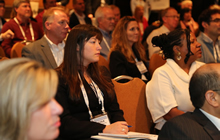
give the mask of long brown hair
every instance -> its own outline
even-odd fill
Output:
[[[102,35],[100,31],[95,27],[91,25],[78,25],[74,27],[73,27],[68,36],[65,47],[64,52],[64,58],[63,62],[60,67],[57,68],[57,71],[61,73],[61,75],[65,78],[70,89],[70,98],[74,101],[79,101],[80,99],[80,95],[81,91],[80,86],[80,80],[77,74],[83,71],[84,71],[83,60],[84,56],[83,54],[85,42],[87,42],[90,38],[95,36],[100,42],[102,39]],[[90,63],[87,69],[87,71],[93,80],[99,87],[102,91],[102,89],[106,90],[111,99],[113,96],[114,89],[113,88],[113,84],[109,81],[102,74],[97,62],[93,63]]]
[[[123,53],[126,58],[128,62],[135,63],[135,56],[133,54],[131,47],[129,47],[129,43],[126,32],[127,32],[127,27],[130,21],[136,21],[135,18],[134,18],[130,16],[126,16],[121,19],[120,19],[115,28],[112,35],[112,45],[111,52],[114,51],[119,51]],[[138,52],[140,56],[141,60],[145,61],[146,63],[146,53],[144,48],[142,44],[141,45],[140,34],[139,37],[138,42],[136,42],[134,43],[134,47]]]

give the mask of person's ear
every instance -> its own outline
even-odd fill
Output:
[[[181,51],[180,50],[179,46],[175,45],[173,48],[174,55],[175,54],[176,54]]]
[[[208,23],[203,21],[202,24],[203,28],[206,28],[210,25]]]
[[[80,46],[77,44],[76,50],[79,51],[80,50]]]
[[[214,107],[218,107],[219,105],[219,100],[218,102],[219,98],[218,95],[219,97],[218,93],[217,93],[212,90],[208,90],[205,94],[205,98],[209,105],[213,106]]]
[[[43,24],[45,24],[45,28],[48,30],[50,30],[51,26],[50,27],[51,23],[52,22],[47,21]]]

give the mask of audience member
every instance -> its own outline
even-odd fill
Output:
[[[148,25],[148,23],[147,19],[143,16],[144,8],[143,6],[139,5],[137,6],[136,6],[134,14],[134,16],[138,24],[139,29],[141,34],[142,37],[143,35],[145,30]]]
[[[56,5],[59,6],[66,6],[69,2],[69,0],[56,0]]]
[[[6,22],[7,21],[3,18],[5,11],[5,1],[4,0],[0,0],[0,33],[1,31],[3,26]]]
[[[102,49],[100,53],[107,61],[108,57],[108,56],[111,45],[112,35],[112,31],[114,30],[115,24],[115,18],[114,14],[112,10],[109,6],[103,6],[98,8],[95,13],[95,17],[97,21],[99,30],[100,30],[103,36],[103,39],[100,45],[101,45]]]
[[[165,58],[167,62],[162,66],[156,69],[153,74],[151,81],[149,81],[146,87],[146,91],[147,105],[149,109],[152,116],[153,120],[156,124],[155,129],[160,130],[166,121],[174,117],[182,114],[188,111],[193,111],[194,109],[190,100],[188,89],[190,79],[192,75],[200,66],[204,64],[204,63],[196,61],[195,60],[201,57],[201,53],[200,44],[196,41],[196,37],[187,29],[177,29],[170,32],[168,35],[164,34],[157,36],[152,39],[153,44],[160,47],[163,52]]]
[[[115,5],[110,5],[111,9],[112,9],[115,16],[115,24],[116,26],[121,17],[121,13],[119,7],[118,7]]]
[[[66,139],[72,139],[76,140],[89,139],[92,135],[96,135],[101,132],[105,133],[122,134],[126,134],[128,131],[127,123],[124,120],[123,116],[123,112],[119,108],[119,104],[118,104],[110,74],[105,67],[98,67],[98,63],[101,47],[99,44],[102,39],[102,35],[100,31],[95,27],[87,24],[88,25],[78,25],[73,28],[70,33],[67,39],[65,48],[64,59],[63,63],[57,69],[59,77],[59,82],[58,91],[56,97],[57,101],[63,106],[64,110],[63,114],[61,114],[61,121],[60,134],[59,138]]]
[[[149,53],[149,58],[155,53],[159,52],[160,50],[160,48],[158,47],[153,47],[153,43],[152,45],[151,41],[154,36],[156,36],[160,35],[164,33],[170,33],[168,32],[172,31],[178,26],[179,22],[179,15],[175,9],[171,7],[166,9],[161,12],[161,16],[163,24],[160,28],[153,30],[148,37],[146,41],[148,45]]]
[[[30,44],[26,46],[22,49],[22,55],[23,57],[27,57],[33,59],[42,63],[44,67],[51,68],[55,68],[59,66],[63,61],[64,49],[65,44],[64,40],[66,37],[69,29],[68,25],[69,21],[68,17],[63,8],[59,7],[52,7],[45,11],[44,15],[43,16],[43,26],[45,34],[41,39]]]
[[[205,63],[209,63],[213,62],[218,63],[220,62],[220,41],[218,38],[220,35],[220,10],[218,9],[205,9],[207,10],[203,11],[199,17],[199,27],[201,31],[200,35],[197,37],[198,41],[201,45],[202,53],[202,57],[198,60]]]
[[[183,8],[185,9],[181,9],[180,14],[180,24],[182,29],[186,29],[186,28],[188,29],[197,36],[198,36],[199,32],[199,26],[197,22],[196,23],[192,17],[191,10],[188,8]]]
[[[71,15],[70,17],[70,21],[69,25],[71,29],[72,28],[77,25],[80,24],[92,24],[92,23],[91,19],[84,14],[85,8],[84,0],[73,0],[73,7],[74,11]]]
[[[50,8],[51,7],[55,7],[56,5],[56,0],[43,0],[44,10],[42,12],[38,13],[38,14],[35,18],[37,21],[40,28],[41,26],[42,31],[43,29],[43,24],[42,20],[43,18],[43,14],[45,11],[46,10]]]
[[[7,39],[4,40],[1,45],[3,48],[7,57],[10,57],[11,49],[14,44],[21,41],[28,42],[34,41],[42,37],[43,33],[37,23],[30,20],[31,15],[31,11],[30,4],[29,0],[14,0],[13,5],[13,10],[16,16],[12,19],[5,23],[2,29],[1,33],[3,33],[7,31],[9,29],[14,33],[14,37],[12,40],[11,38]]]
[[[181,3],[181,9],[183,9],[187,8],[191,10],[192,10],[193,4],[191,0],[183,0]]]
[[[165,124],[162,129],[159,135],[159,140],[175,140],[179,139],[202,140],[219,140],[220,136],[220,111],[219,113],[220,107],[220,88],[219,90],[220,82],[220,74],[217,68],[220,68],[220,64],[208,64],[199,68],[193,75],[190,82],[189,87],[190,97],[193,105],[196,109],[192,112],[181,115],[172,119]]]
[[[134,17],[135,15],[135,10],[137,6],[142,6],[143,7],[143,11],[141,12],[143,12],[143,16],[147,19],[149,18],[150,8],[149,0],[130,0],[131,11],[132,11]]]
[[[0,117],[1,115],[0,124],[0,140],[44,140],[55,139],[59,134],[60,119],[59,116],[63,111],[62,107],[58,104],[54,98],[57,89],[58,79],[57,75],[55,71],[43,68],[39,63],[30,60],[26,58],[19,58],[15,59],[11,59],[5,60],[0,62],[0,80],[0,99]]]
[[[140,40],[140,33],[137,21],[136,22],[135,18],[128,16],[126,16],[119,20],[119,21],[112,35],[113,37],[112,42],[112,46],[111,51],[109,57],[109,67],[111,72],[112,78],[114,78],[121,75],[127,75],[133,77],[138,77],[146,81],[147,81],[148,76],[147,69],[148,66],[146,62],[146,57],[145,50]]]
[[[112,0],[86,0],[86,12],[89,18],[93,18],[93,16],[95,13],[98,7],[112,4]]]

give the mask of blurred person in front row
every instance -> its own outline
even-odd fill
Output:
[[[146,62],[146,57],[145,50],[140,40],[140,33],[137,21],[133,17],[129,16],[124,16],[126,17],[121,18],[116,26],[116,27],[113,32],[112,46],[109,57],[109,67],[111,72],[112,78],[114,78],[121,75],[127,75],[133,77],[137,77],[147,81],[147,78],[149,78],[149,74],[147,72],[147,68],[148,66]],[[138,69],[141,67],[143,69]],[[123,81],[121,82],[125,82],[127,81]]]
[[[220,138],[220,88],[219,90],[220,84],[220,74],[219,70],[220,68],[220,64],[216,64],[207,64],[199,68],[193,75],[190,81],[189,88],[190,96],[192,103],[195,108],[194,112],[189,112],[174,118],[167,122],[166,122],[161,131],[158,140],[176,140],[180,139],[189,140],[219,140]]]
[[[63,62],[64,51],[65,43],[64,39],[66,38],[69,28],[69,19],[63,8],[59,7],[52,7],[45,11],[43,15],[43,26],[45,34],[41,39],[23,47],[22,52],[22,56],[30,58],[42,63],[44,67],[55,69],[56,68]]]
[[[0,102],[0,117],[1,115],[0,124],[0,139],[3,140],[51,140],[57,138],[59,134],[60,119],[59,116],[63,111],[62,107],[58,104],[54,98],[56,91],[58,82],[58,78],[56,72],[51,69],[46,69],[41,66],[38,62],[25,58],[19,58],[15,59],[11,59],[5,60],[0,62]]]
[[[60,67],[56,68],[59,76],[59,82],[58,91],[56,96],[56,100],[63,106],[64,110],[63,114],[61,114],[61,121],[60,134],[59,138],[67,140],[68,139],[81,140],[85,139],[89,139],[92,135],[96,135],[101,132],[105,133],[124,134],[128,133],[128,128],[123,116],[123,111],[119,109],[119,104],[118,104],[113,84],[111,80],[110,74],[105,67],[98,67],[98,63],[101,49],[100,43],[102,39],[102,35],[100,31],[95,27],[91,25],[81,25],[81,24],[74,27],[70,32],[67,39],[66,43],[64,56],[64,60]],[[99,121],[96,119],[100,119]]]
[[[162,50],[167,62],[162,66],[156,69],[154,73],[150,82],[146,86],[146,91],[147,105],[149,109],[152,116],[153,120],[156,124],[155,129],[160,130],[166,121],[174,117],[182,114],[188,111],[193,111],[194,108],[190,100],[189,92],[188,91],[189,81],[192,75],[200,66],[204,64],[204,63],[196,61],[195,60],[201,57],[201,51],[200,44],[198,43],[194,34],[190,34],[190,31],[187,29],[177,29],[167,34],[169,35],[164,34],[157,36],[152,39],[152,43],[156,46],[160,46],[161,50]]]

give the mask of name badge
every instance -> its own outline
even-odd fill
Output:
[[[136,62],[136,65],[141,74],[143,74],[147,72],[148,71],[146,67],[143,62],[144,61],[140,61]]]
[[[110,122],[108,117],[107,114],[101,114],[94,117],[94,118],[89,121],[99,123],[105,125],[110,125]]]

